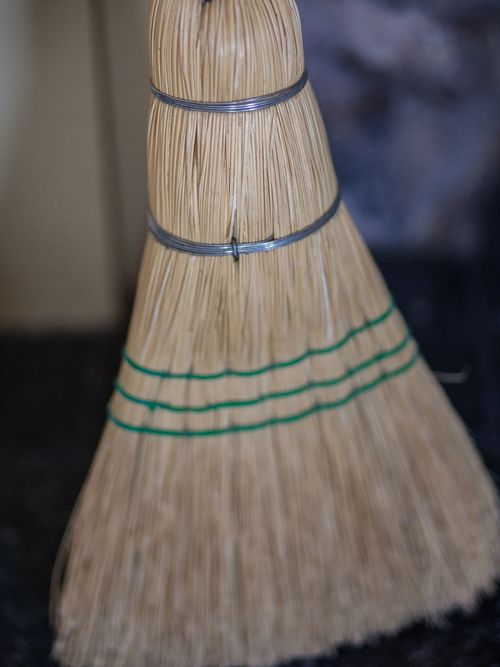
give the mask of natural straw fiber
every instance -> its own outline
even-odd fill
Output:
[[[436,620],[456,605],[468,609],[493,586],[498,570],[498,505],[494,488],[464,427],[426,365],[343,203],[330,223],[301,241],[270,252],[234,257],[200,257],[169,250],[148,234],[130,329],[104,435],[66,534],[54,582],[55,657],[70,667],[225,667],[231,665],[268,665],[280,659],[332,650],[341,643],[392,631],[416,619]],[[156,222],[169,233],[196,243],[248,243],[290,235],[322,216],[339,192],[322,121],[310,83],[286,102],[256,112],[210,113],[177,108],[152,96],[148,139],[150,208]],[[297,81],[305,70],[298,13],[292,0],[151,0],[151,79],[157,89],[178,99],[215,102],[249,99],[286,89]]]

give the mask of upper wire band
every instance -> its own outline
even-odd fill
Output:
[[[257,242],[239,243],[233,238],[231,243],[219,244],[208,244],[190,241],[172,234],[158,225],[152,214],[148,211],[148,224],[149,230],[158,243],[174,251],[199,256],[225,256],[232,255],[236,261],[240,255],[244,255],[270,251],[285,247],[306,238],[319,230],[331,220],[338,211],[341,201],[340,190],[333,203],[327,211],[312,224],[284,237]]]
[[[298,81],[287,88],[276,92],[252,98],[234,101],[220,102],[209,102],[188,100],[172,96],[165,93],[160,90],[151,82],[151,92],[154,97],[166,104],[189,111],[223,113],[234,113],[247,112],[265,109],[283,103],[295,96],[304,88],[307,83],[309,78],[307,70],[304,70],[304,72]]]

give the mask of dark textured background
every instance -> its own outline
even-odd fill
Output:
[[[500,167],[500,0],[298,0],[304,31],[307,61],[319,101],[324,111],[345,196],[367,240],[378,247],[416,248],[431,253],[447,251],[470,255],[485,241],[483,223],[477,217],[477,207],[491,191],[497,188]]]
[[[434,370],[443,373],[463,373],[464,381],[446,387],[471,431],[497,483],[500,477],[500,227],[498,179],[500,160],[500,7],[496,0],[300,0],[309,67],[326,118],[344,194],[365,236],[375,248],[386,278]],[[95,450],[125,331],[125,323],[117,330],[93,335],[39,336],[0,336],[0,417],[1,429],[0,478],[0,666],[47,666],[50,638],[46,612],[50,570],[66,522]],[[343,648],[337,657],[293,665],[452,667],[500,667],[500,597],[485,600],[471,617],[456,613],[439,629],[420,624],[362,648]]]

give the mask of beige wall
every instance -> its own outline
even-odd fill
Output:
[[[149,98],[149,73],[147,43],[148,35],[148,0],[101,0],[105,28],[104,41],[108,50],[111,80],[111,99],[118,165],[117,173],[119,193],[120,214],[123,225],[125,252],[125,276],[130,283],[134,281],[142,249],[146,226],[145,215],[147,202],[146,187],[146,127]]]
[[[146,0],[0,0],[0,330],[28,329],[35,330],[107,327],[117,320],[127,285],[133,279],[142,245],[145,202],[145,150],[144,143],[147,97]]]

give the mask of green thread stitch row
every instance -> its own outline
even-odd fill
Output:
[[[164,379],[209,380],[214,380],[229,376],[238,377],[247,377],[260,375],[277,369],[290,367],[298,364],[313,356],[328,354],[342,348],[352,339],[362,333],[381,324],[389,318],[396,309],[396,305],[393,301],[388,309],[380,316],[348,332],[345,337],[336,343],[325,348],[312,349],[291,360],[280,362],[276,362],[259,369],[244,371],[229,369],[216,373],[211,374],[183,373],[175,373],[152,369],[142,366],[131,358],[126,350],[123,351],[123,361],[136,371],[147,375]]]
[[[351,368],[343,374],[335,378],[318,381],[313,381],[292,389],[266,394],[246,400],[237,400],[214,403],[202,406],[184,406],[144,399],[133,395],[128,392],[116,381],[115,386],[116,391],[125,399],[138,405],[144,406],[151,410],[159,409],[179,413],[204,413],[221,409],[254,406],[267,401],[289,398],[314,389],[320,389],[332,387],[342,383],[377,363],[390,358],[402,352],[408,345],[412,339],[408,331],[403,340],[394,347],[379,353],[357,365]]]
[[[173,430],[128,424],[120,420],[113,415],[109,408],[108,412],[108,419],[118,427],[126,431],[149,435],[190,438],[218,436],[241,432],[251,432],[278,425],[293,423],[304,419],[317,413],[342,407],[350,402],[360,395],[368,392],[380,385],[409,371],[415,364],[420,356],[418,350],[406,364],[389,372],[384,372],[377,378],[369,383],[356,388],[343,398],[333,402],[317,404],[306,410],[284,417],[274,418],[255,423],[234,425],[224,428],[209,430]]]

